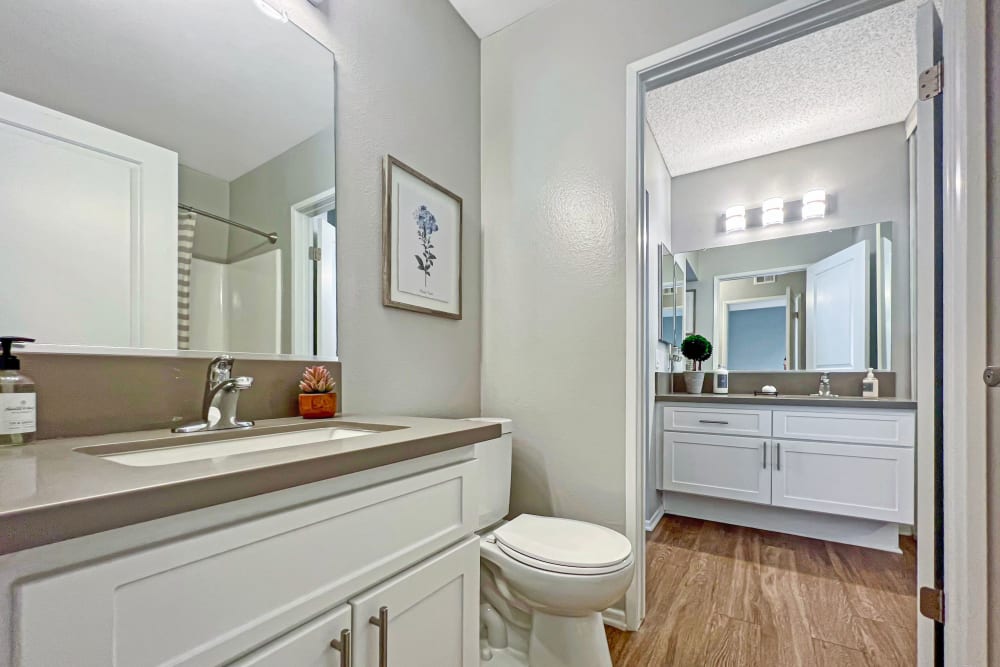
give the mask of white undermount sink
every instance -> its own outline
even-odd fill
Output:
[[[325,427],[284,433],[233,438],[211,442],[204,442],[157,448],[144,449],[100,455],[104,459],[126,465],[138,467],[148,467],[211,459],[246,453],[280,449],[290,447],[327,442],[375,434],[376,431],[339,427]]]

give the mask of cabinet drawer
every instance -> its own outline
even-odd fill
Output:
[[[913,506],[914,452],[911,448],[849,444],[776,440],[774,444],[773,504],[777,506],[908,524],[913,522]]]
[[[331,645],[331,640],[341,640],[343,630],[351,630],[351,609],[349,605],[344,605],[314,620],[261,648],[238,662],[232,663],[231,667],[339,667],[342,663],[341,653]]]
[[[670,431],[716,433],[732,435],[769,437],[771,433],[771,411],[745,408],[733,408],[721,405],[712,405],[701,407],[692,407],[685,405],[668,405],[663,408],[663,429]]]
[[[910,447],[915,444],[915,416],[912,412],[891,410],[848,410],[835,408],[808,410],[774,410],[774,437],[790,439]]]
[[[771,472],[769,468],[769,441],[763,438],[736,437],[712,434],[665,432],[663,440],[663,473],[661,489],[765,504],[771,502]]]
[[[315,502],[207,533],[171,542],[17,585],[18,615],[16,634],[21,667],[61,665],[219,665],[258,647],[367,588],[473,533],[476,527],[475,462],[465,462]]]

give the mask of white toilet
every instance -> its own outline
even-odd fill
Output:
[[[509,510],[512,439],[512,424],[509,419],[474,419],[503,425],[501,438],[475,445],[481,488],[479,526],[482,571],[481,642],[481,663],[482,667],[612,667],[601,612],[622,598],[633,577],[634,563],[631,545],[623,535],[601,526],[573,520],[526,515],[503,521]]]

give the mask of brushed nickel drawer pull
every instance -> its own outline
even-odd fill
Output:
[[[389,636],[388,632],[389,622],[389,611],[388,607],[384,606],[379,609],[379,613],[378,617],[373,616],[369,618],[369,623],[379,628],[379,667],[388,667],[388,646]]]
[[[703,424],[727,425],[730,423],[728,421],[720,420],[712,420],[700,419],[699,422]]]
[[[767,442],[766,439],[763,443],[762,449],[763,459],[762,464],[762,468],[766,470],[767,468]]]
[[[781,472],[781,446],[779,441],[776,445],[776,470]]]
[[[340,634],[340,639],[331,640],[330,647],[336,650],[340,653],[340,667],[351,667],[352,658],[351,633],[350,629],[343,629]]]

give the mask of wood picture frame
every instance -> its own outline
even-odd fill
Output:
[[[462,249],[463,199],[391,155],[386,155],[383,170],[383,305],[456,320],[462,320]]]

